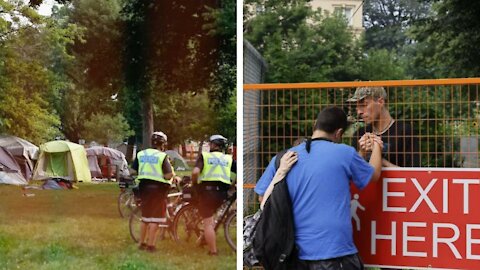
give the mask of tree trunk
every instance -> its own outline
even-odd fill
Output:
[[[185,141],[184,140],[181,144],[181,149],[182,157],[184,157],[184,159],[187,155],[187,153]]]
[[[145,149],[149,147],[151,147],[151,142],[150,138],[154,131],[153,118],[153,107],[152,100],[149,95],[145,95],[145,98],[143,99],[142,106],[142,113],[143,119],[142,123],[143,127],[143,148]]]

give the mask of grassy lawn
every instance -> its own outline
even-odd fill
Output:
[[[236,255],[229,248],[223,236],[223,229],[217,233],[220,257],[208,257],[206,248],[202,248],[192,245],[174,243],[170,238],[157,242],[158,252],[151,254],[138,250],[136,245],[129,236],[127,219],[121,219],[117,210],[116,200],[119,190],[116,183],[103,183],[99,184],[78,184],[79,190],[28,190],[29,193],[36,193],[31,197],[24,197],[19,187],[0,184],[0,269],[124,269],[236,269]]]

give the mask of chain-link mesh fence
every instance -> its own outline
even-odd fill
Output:
[[[405,166],[422,167],[480,167],[479,151],[480,127],[480,78],[460,79],[392,81],[288,84],[244,84],[244,158],[244,214],[251,214],[258,208],[258,200],[252,189],[273,156],[283,149],[291,147],[297,139],[311,136],[317,114],[325,107],[335,105],[344,109],[352,123],[344,136],[344,143],[351,145],[357,141],[356,132],[366,125],[357,116],[356,103],[347,102],[348,97],[352,97],[357,87],[384,87],[387,93],[386,105],[391,115],[398,123],[402,122],[411,127],[413,135],[400,132],[397,136],[399,140],[409,140],[419,145],[414,149],[407,147],[391,152],[388,158],[395,160],[399,157],[416,156],[419,161]]]

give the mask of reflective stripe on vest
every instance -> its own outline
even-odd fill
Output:
[[[206,181],[217,181],[222,182],[227,184],[231,184],[231,170],[233,159],[232,155],[226,155],[222,153],[218,152],[202,152],[204,162],[202,171],[199,178],[199,182]]]
[[[161,182],[165,183],[170,184],[170,182],[164,178],[162,166],[165,158],[166,158],[166,154],[160,151],[153,149],[146,149],[139,152],[137,155],[139,167],[137,179],[147,179]]]

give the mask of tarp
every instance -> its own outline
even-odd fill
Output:
[[[171,165],[173,166],[175,170],[188,170],[189,168],[189,167],[186,160],[177,152],[172,150],[168,150],[164,152],[169,156],[173,164]]]
[[[60,178],[72,181],[76,181],[91,182],[91,174],[89,168],[85,148],[81,145],[66,141],[51,141],[40,146],[40,152],[33,176],[33,180],[45,180],[51,178]]]
[[[4,148],[0,146],[0,183],[6,184],[21,185],[27,185],[28,183],[21,173],[21,169],[19,165],[11,153]]]
[[[0,135],[0,146],[5,147],[12,155],[17,156],[23,156],[31,160],[37,160],[39,152],[39,147],[26,140],[13,136],[4,135]]]
[[[33,160],[37,160],[39,152],[39,148],[35,145],[26,140],[14,136],[4,135],[0,135],[0,146],[6,148],[15,158],[19,164],[23,175],[27,180],[31,178],[34,167]]]
[[[125,158],[125,155],[120,151],[112,148],[100,146],[95,146],[86,149],[87,156],[90,170],[93,177],[102,177],[103,175],[98,163],[98,158],[103,156],[109,158],[112,164],[112,171],[115,171],[115,167],[114,165],[118,165],[120,168],[120,172],[121,176],[129,176],[128,164]]]
[[[42,186],[43,189],[52,190],[63,190],[64,188],[58,184],[58,182],[52,179],[49,179],[45,181],[45,182]]]

